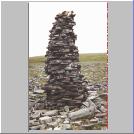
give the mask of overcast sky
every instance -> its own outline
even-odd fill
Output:
[[[79,47],[78,48],[80,53],[105,53],[107,50],[107,3],[105,2],[54,2],[30,2],[29,7],[29,55],[30,57],[35,56],[45,55],[47,49],[46,48],[48,45],[49,33],[50,35],[49,31],[52,27],[52,23],[56,21],[54,19],[57,14],[62,12],[66,10],[67,11],[73,11],[76,15],[74,19],[75,19],[76,24],[74,27],[74,31],[76,35],[77,33],[77,39],[75,45]]]

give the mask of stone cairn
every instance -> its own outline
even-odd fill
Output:
[[[77,63],[79,62],[79,57],[78,48],[79,47],[75,46],[75,41],[77,38],[73,31],[73,27],[75,24],[74,19],[75,15],[73,11],[69,12],[65,11],[60,14],[58,14],[55,18],[56,21],[53,24],[53,26],[50,32],[49,44],[47,48],[48,50],[45,55],[46,59],[45,64],[45,71],[48,76],[48,80],[46,85],[45,85],[44,89],[47,95],[46,104],[46,108],[51,109],[58,109],[65,106],[69,106],[70,109],[75,108],[79,108],[86,99],[87,98],[86,83],[88,81],[85,81],[84,77],[81,73],[81,65]]]

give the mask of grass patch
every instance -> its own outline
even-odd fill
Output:
[[[29,63],[44,63],[45,60],[45,56],[38,56],[34,57],[29,57]]]
[[[80,62],[84,62],[97,61],[107,61],[107,54],[105,53],[91,53],[87,54],[80,54]]]
[[[107,60],[107,54],[105,53],[91,53],[87,54],[80,54],[80,62],[84,62],[97,61],[101,61],[106,62]],[[45,59],[45,56],[37,56],[35,57],[30,57],[29,59],[29,63],[44,63]]]

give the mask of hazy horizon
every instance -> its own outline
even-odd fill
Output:
[[[101,53],[78,53],[81,54],[107,54],[107,52],[101,52],[103,53],[99,52]],[[45,55],[41,55],[29,56],[29,58],[34,57],[41,57],[46,55],[44,54]]]

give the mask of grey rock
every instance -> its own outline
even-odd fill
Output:
[[[97,97],[98,96],[92,95],[90,96],[86,99],[93,100],[97,98]]]
[[[64,122],[62,123],[65,124],[69,124],[70,122],[70,120],[66,118]]]
[[[96,109],[95,105],[92,104],[91,106],[83,109],[81,109],[77,111],[69,113],[68,116],[71,120],[74,120],[87,117],[90,118],[94,116]]]
[[[66,117],[68,113],[66,112],[60,112],[61,115]]]
[[[64,108],[66,112],[69,112],[69,106],[65,106]]]
[[[57,127],[58,126],[58,122],[57,121],[53,122],[47,123],[48,126],[54,128],[52,127]]]
[[[34,92],[36,92],[39,88],[36,86],[34,88]]]
[[[38,89],[34,91],[34,93],[41,94],[45,93],[44,92],[44,90],[40,89]]]
[[[63,130],[71,130],[71,125],[69,124],[63,124],[62,127]]]
[[[45,130],[47,126],[46,124],[41,124],[40,126],[40,130]]]
[[[33,119],[41,117],[40,116],[40,112],[35,112],[35,113],[30,116],[33,118]]]
[[[82,103],[85,107],[89,107],[90,105],[90,103],[88,102],[84,102]]]
[[[105,110],[104,106],[101,106],[99,110],[104,113],[106,112],[106,108]]]
[[[35,120],[36,122],[35,118],[34,120],[29,120],[29,127],[33,126],[34,122]]]
[[[48,111],[44,113],[44,115],[49,116],[53,116],[58,114],[58,110],[50,110],[52,111]]]
[[[98,123],[99,119],[98,118],[94,118],[90,120],[90,123]]]
[[[31,129],[29,130],[40,130],[40,126],[33,126],[29,128]]]
[[[77,121],[71,123],[77,126],[78,124],[78,126],[81,125],[82,121],[81,120]]]
[[[63,115],[59,116],[61,119],[63,119],[67,118],[67,115]]]
[[[61,118],[56,118],[55,120],[58,124],[63,122],[65,120]]]
[[[52,117],[46,116],[39,118],[39,120],[41,124],[45,123],[49,123],[52,122]]]
[[[87,86],[86,89],[90,91],[91,91],[92,88],[93,90],[94,86],[92,84],[91,86]]]
[[[34,121],[33,124],[33,126],[37,126],[41,124],[37,121]]]
[[[45,109],[41,109],[43,110],[35,110],[35,111],[40,113],[41,114],[45,113],[46,112],[48,111]]]

